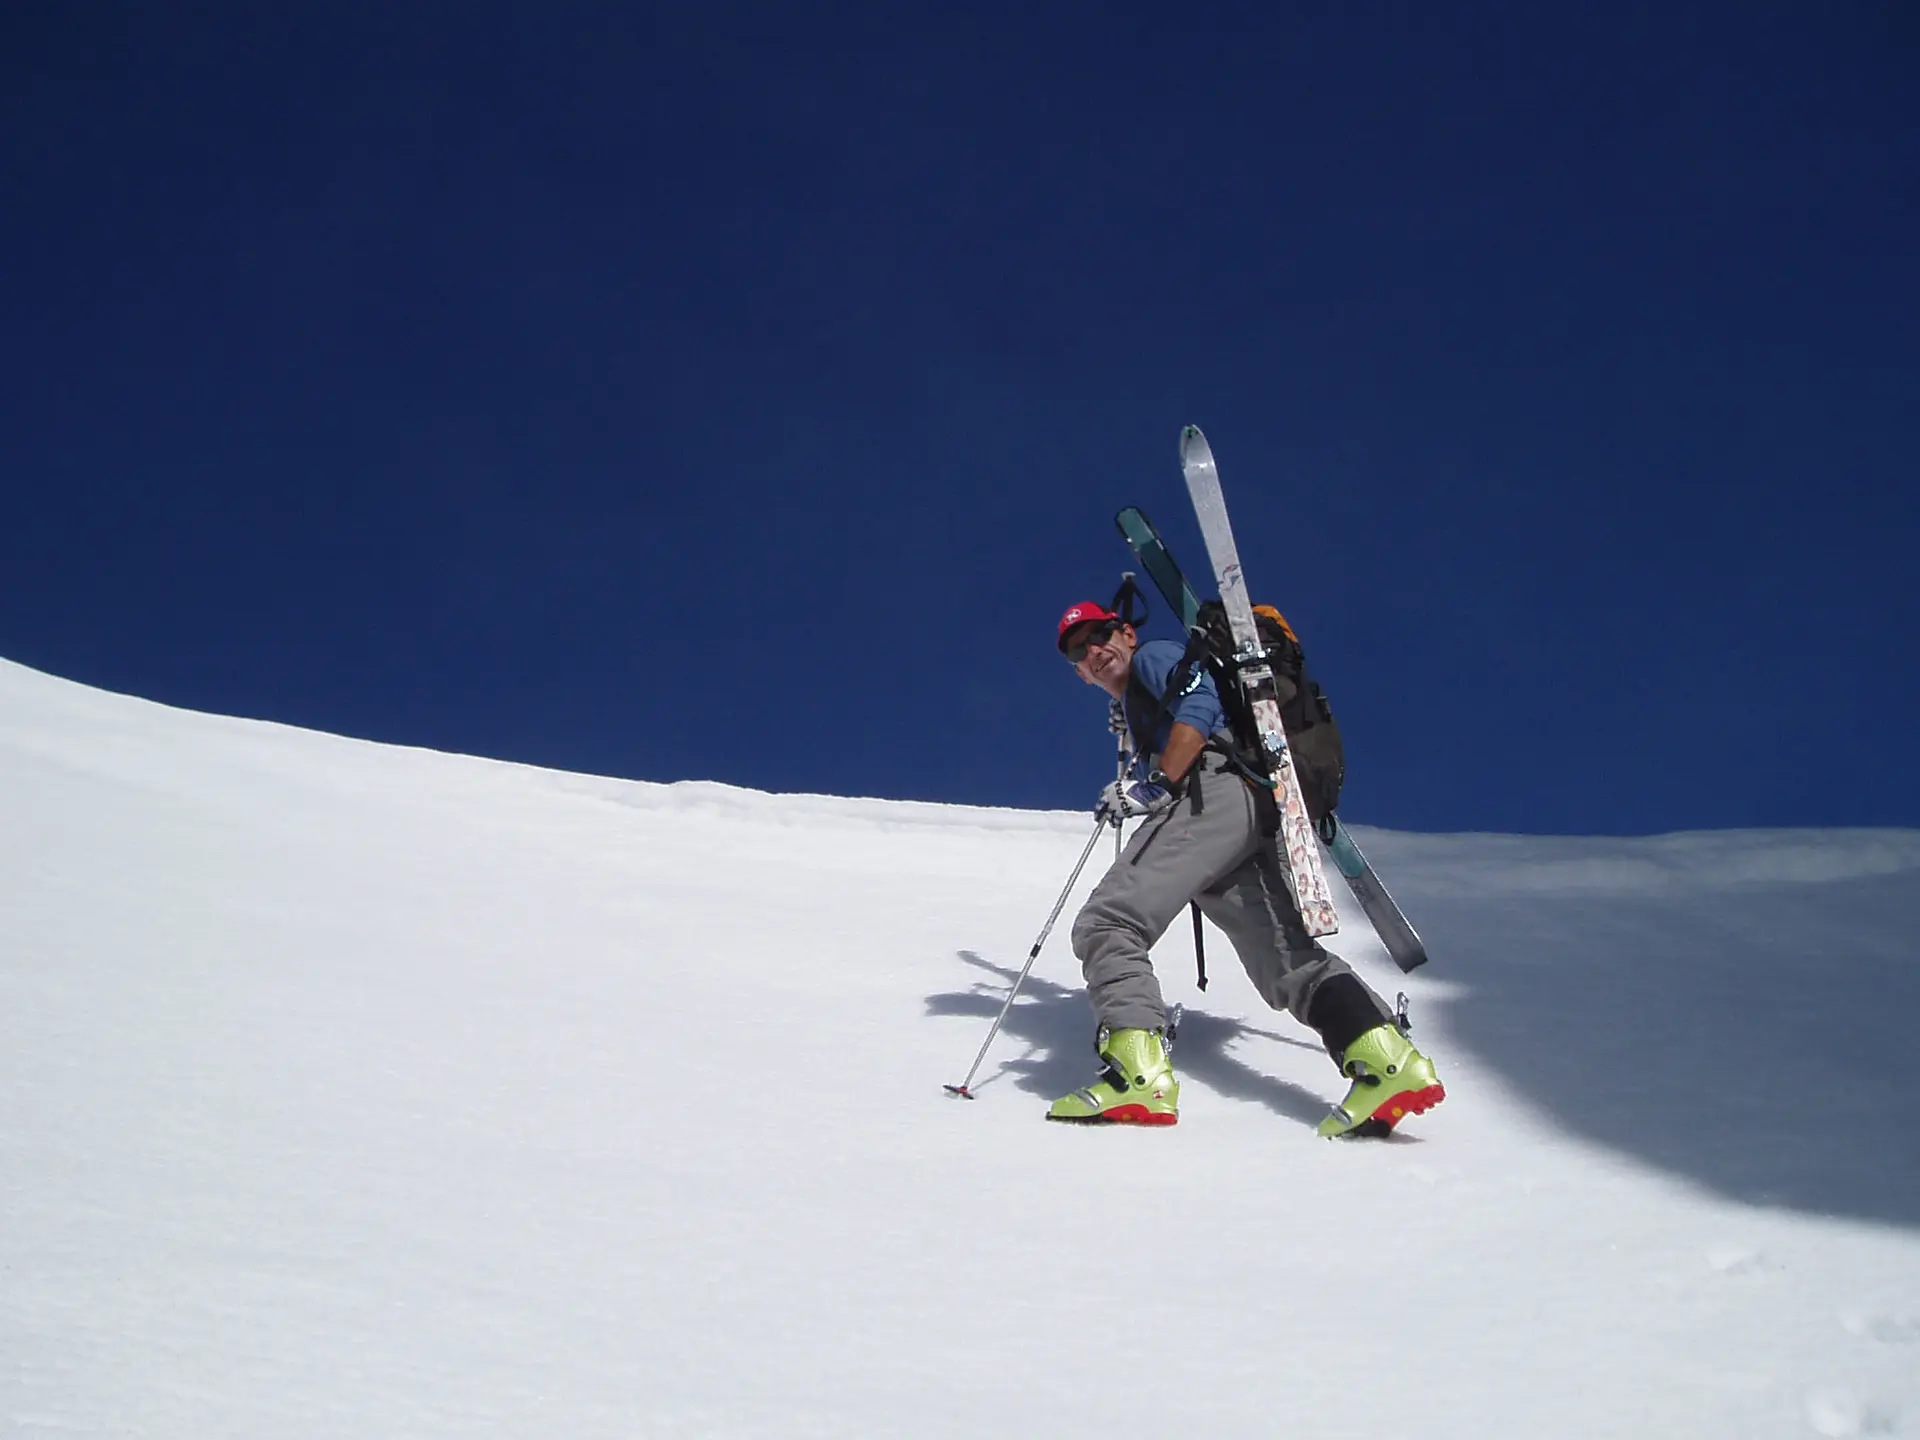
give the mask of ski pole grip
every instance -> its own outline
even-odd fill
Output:
[[[1148,619],[1150,613],[1143,594],[1138,585],[1135,572],[1123,572],[1121,582],[1108,608],[1121,620],[1128,625],[1136,628]],[[1136,601],[1138,605],[1137,614],[1134,608]]]

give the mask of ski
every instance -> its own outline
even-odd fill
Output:
[[[1317,838],[1286,742],[1274,681],[1258,632],[1210,446],[1199,427],[1188,425],[1181,436],[1182,467],[1236,646],[1233,667],[1259,736],[1279,807],[1281,850],[1306,933],[1318,937],[1338,932],[1338,916],[1321,863]]]
[[[1428,959],[1424,944],[1345,827],[1331,814],[1317,828],[1321,840],[1392,959],[1403,971],[1410,972]],[[1169,607],[1179,615],[1190,637],[1198,627],[1199,601],[1150,519],[1138,507],[1126,507],[1115,515],[1116,526]]]
[[[1429,959],[1423,942],[1378,876],[1366,856],[1334,815],[1328,814],[1320,826],[1320,835],[1335,863],[1395,964],[1404,972],[1411,972]]]
[[[1171,556],[1160,536],[1146,516],[1137,507],[1126,507],[1115,515],[1116,524],[1133,553],[1146,570],[1169,607],[1178,613],[1182,625],[1190,637],[1199,629],[1199,600]]]

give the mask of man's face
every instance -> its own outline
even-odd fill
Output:
[[[1113,620],[1101,620],[1077,626],[1066,637],[1064,651],[1083,681],[1116,694],[1124,691],[1137,641],[1136,635],[1131,627]]]

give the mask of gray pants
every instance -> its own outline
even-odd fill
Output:
[[[1326,978],[1352,973],[1347,964],[1307,935],[1286,884],[1273,840],[1261,838],[1252,790],[1215,753],[1204,751],[1196,777],[1203,805],[1197,815],[1184,795],[1165,816],[1146,821],[1092,893],[1073,924],[1072,947],[1081,964],[1098,1025],[1113,1029],[1165,1027],[1167,1011],[1148,951],[1191,900],[1229,939],[1255,988],[1271,1008],[1288,1011],[1304,1023],[1315,991]]]

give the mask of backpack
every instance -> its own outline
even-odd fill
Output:
[[[1253,609],[1257,632],[1272,671],[1284,729],[1305,804],[1317,828],[1323,826],[1337,806],[1345,775],[1343,742],[1330,705],[1320,686],[1306,673],[1303,649],[1294,630],[1277,608],[1256,604]],[[1191,682],[1195,667],[1203,664],[1214,680],[1235,742],[1225,749],[1236,767],[1251,776],[1265,778],[1264,749],[1237,680],[1236,647],[1222,602],[1211,600],[1199,603],[1184,657],[1171,671],[1165,695],[1155,696],[1138,686],[1153,717],[1149,724],[1170,713],[1175,701]],[[1129,625],[1138,626],[1146,620],[1145,598],[1131,573],[1127,573],[1109,608]],[[1267,817],[1277,828],[1277,816]]]
[[[1253,609],[1259,637],[1274,676],[1281,717],[1297,775],[1310,816],[1318,824],[1336,808],[1345,773],[1343,742],[1330,705],[1320,686],[1306,672],[1303,649],[1294,630],[1276,608],[1257,604]],[[1205,662],[1214,679],[1237,744],[1249,755],[1261,754],[1259,737],[1237,681],[1234,639],[1222,603],[1214,599],[1199,605],[1199,629],[1206,646]]]

